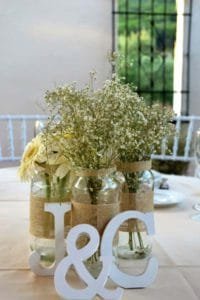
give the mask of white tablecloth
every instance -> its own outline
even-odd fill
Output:
[[[157,277],[155,281],[150,287],[143,289],[134,289],[125,290],[123,299],[152,300],[187,300],[200,299],[200,286],[199,282],[200,274],[200,222],[196,222],[190,219],[190,216],[196,212],[192,209],[193,204],[200,199],[200,180],[196,178],[180,176],[168,176],[169,180],[170,188],[182,193],[185,199],[179,204],[172,207],[155,209],[155,218],[156,234],[153,239],[153,251],[159,261],[159,269]],[[0,299],[5,300],[29,300],[60,299],[55,291],[52,278],[37,277],[30,271],[28,266],[29,244],[29,235],[28,231],[29,215],[29,184],[22,184],[17,177],[17,168],[8,168],[6,169],[0,169]]]

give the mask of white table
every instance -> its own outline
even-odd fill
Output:
[[[188,217],[195,212],[191,206],[198,200],[200,200],[200,180],[196,178],[180,176],[168,176],[170,187],[175,190],[184,193],[185,199],[181,204],[173,207],[158,209],[155,210],[155,216],[156,234],[153,240],[153,250],[159,261],[159,271],[155,282],[149,287],[145,289],[131,290],[125,290],[123,299],[140,300],[146,299],[151,300],[189,300],[200,299],[200,222],[195,222]],[[29,215],[29,184],[23,184],[17,179],[16,168],[9,168],[5,169],[0,169],[0,299],[5,300],[46,300],[55,300],[59,298],[55,291],[52,278],[37,277],[30,271],[28,266],[29,244],[29,235],[28,231]]]

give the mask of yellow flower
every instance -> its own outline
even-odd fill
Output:
[[[21,179],[21,180],[25,181],[30,180],[36,168],[36,166],[35,164],[37,160],[41,154],[43,146],[40,139],[40,137],[39,135],[34,138],[33,138],[31,142],[29,142],[25,148],[22,158],[19,170],[19,172],[18,172]],[[40,158],[40,162],[42,162],[41,156]]]
[[[55,140],[56,134],[52,136],[51,134],[47,135],[40,132],[36,137],[32,139],[32,141],[28,143],[24,151],[18,173],[22,181],[28,181],[32,178],[36,171],[40,172],[41,171],[45,172],[56,177],[63,178],[69,171],[69,164],[63,154],[61,150],[60,143],[61,138]],[[63,137],[61,142],[66,142],[66,139],[71,137],[71,134],[67,133],[64,139]]]

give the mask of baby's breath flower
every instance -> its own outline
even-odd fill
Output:
[[[163,138],[168,135],[172,129],[170,122],[173,117],[172,111],[168,109],[163,109],[160,105],[156,104],[150,107],[145,102],[135,91],[129,84],[122,84],[115,74],[111,80],[106,80],[102,88],[95,90],[91,87],[91,83],[83,89],[79,90],[74,83],[70,85],[59,87],[52,91],[47,91],[45,97],[51,116],[48,128],[52,127],[56,128],[56,134],[52,136],[64,156],[69,159],[72,165],[76,167],[89,168],[97,169],[111,166],[115,161],[119,159],[123,161],[135,161],[148,159],[153,152],[157,151]]]

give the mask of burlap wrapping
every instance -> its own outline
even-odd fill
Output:
[[[44,238],[53,239],[55,238],[54,227],[54,217],[51,213],[47,212],[44,211],[44,205],[47,200],[46,198],[36,197],[32,195],[31,194],[30,201],[30,225],[29,230],[32,235],[39,238]],[[70,223],[70,212],[69,212],[65,214],[64,222],[65,228],[65,234],[66,236]],[[51,202],[54,202],[52,199]]]
[[[84,223],[92,225],[97,228],[98,232],[99,231],[100,235],[102,235],[106,225],[115,215],[119,213],[119,202],[112,203],[106,204],[99,204],[95,205],[86,203],[77,202],[73,200],[72,201],[71,222],[72,226],[73,226]]]
[[[153,192],[150,187],[146,186],[141,187],[136,193],[129,193],[128,190],[126,183],[125,182],[124,190],[121,194],[120,205],[120,211],[135,210],[143,212],[149,212],[153,211]],[[140,172],[151,169],[151,160],[147,161],[141,161],[129,163],[130,162],[124,162],[126,163],[120,162],[118,163],[117,168],[119,171],[129,173]],[[128,232],[133,231],[131,232],[138,231],[144,231],[146,228],[143,222],[136,220],[130,220],[128,221],[123,223],[123,224],[120,228],[120,230]]]
[[[102,194],[98,195],[98,201],[103,204],[95,204],[91,204],[91,197],[87,194],[83,192],[76,196],[76,198],[71,200],[72,204],[71,219],[71,225],[72,227],[76,225],[84,223],[92,225],[98,230],[100,235],[102,235],[106,225],[119,211],[120,207],[119,200],[119,189],[115,191],[106,192],[106,200]],[[81,169],[73,171],[75,176],[90,178],[88,177],[97,177],[96,179],[101,179],[98,177],[103,177],[108,176],[112,174],[116,171],[116,167],[109,167],[111,168],[91,169]],[[82,247],[88,242],[88,238],[85,236],[81,236],[78,240],[77,247]],[[104,200],[105,200],[107,204],[103,203]],[[95,178],[94,178],[94,182],[95,182]],[[97,191],[98,194],[98,188]]]
[[[111,174],[115,171],[116,171],[116,167],[111,167],[113,168],[108,168],[106,169],[104,168],[96,170],[97,169],[85,169],[75,170],[74,173],[76,176],[93,177],[100,177],[107,176]]]
[[[135,210],[142,212],[152,212],[153,210],[153,192],[150,188],[146,190],[140,190],[136,193],[122,193],[121,196],[121,200],[120,211]],[[137,220],[137,221],[133,219],[123,223],[123,224],[120,228],[120,230],[128,232],[133,231],[143,231],[145,230],[145,226],[143,222]]]
[[[117,170],[123,172],[121,173],[125,172],[130,173],[135,172],[139,172],[147,170],[150,170],[152,166],[152,164],[151,160],[147,160],[149,161],[145,161],[129,162],[118,162],[117,165]]]

